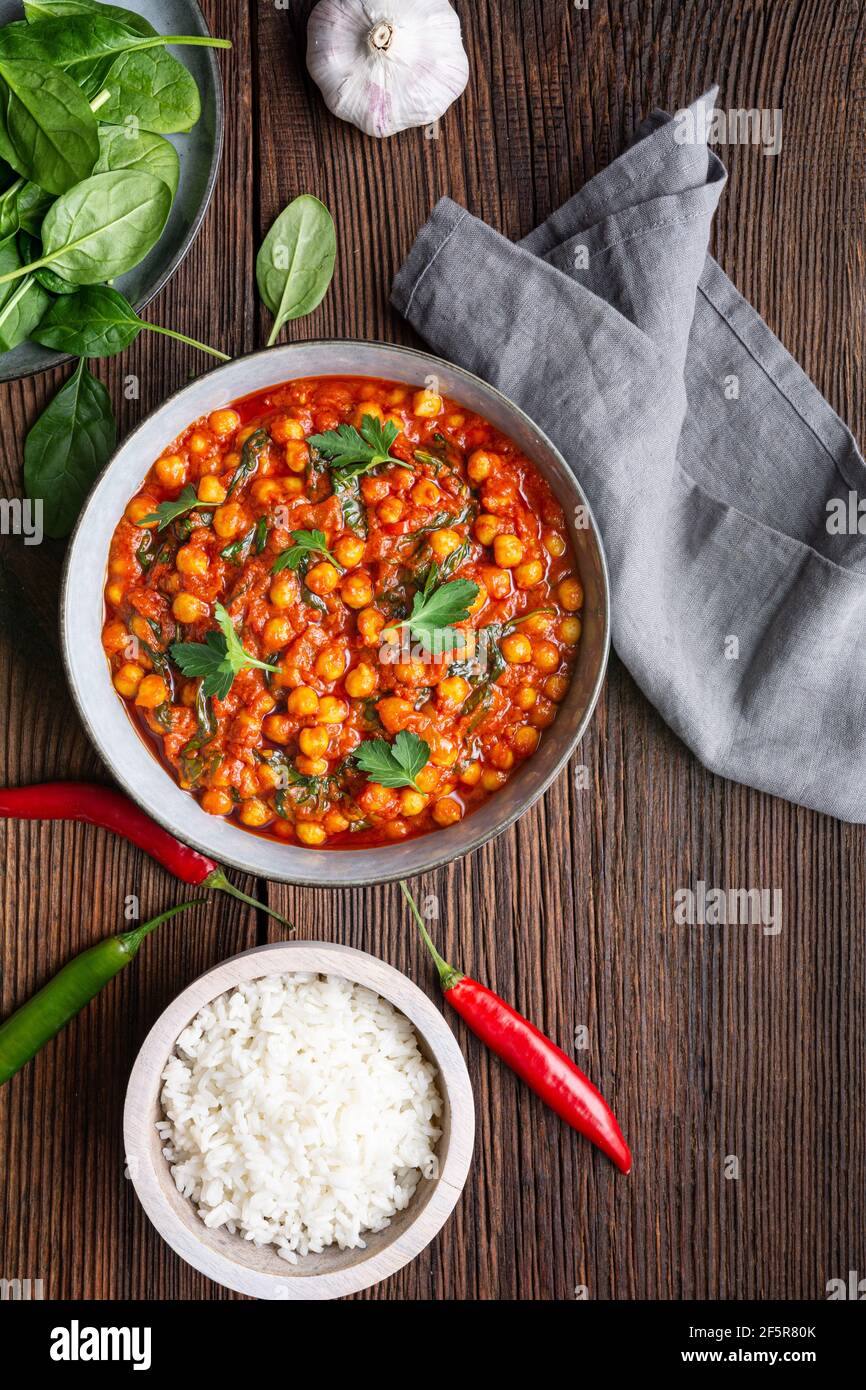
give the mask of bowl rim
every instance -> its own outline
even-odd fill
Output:
[[[214,146],[203,193],[198,207],[174,256],[148,291],[132,305],[138,314],[151,303],[166,286],[189,255],[212,201],[221,164],[225,133],[225,104],[221,72],[214,48],[206,48],[202,51],[209,66],[214,96]],[[13,376],[4,376],[0,372],[0,384],[11,384],[66,365],[77,358],[72,353],[54,353],[49,349],[44,349],[47,355],[46,361],[27,368]],[[198,0],[186,0],[195,14],[195,22],[203,36],[213,37]]]
[[[71,534],[64,563],[60,595],[60,641],[66,677],[76,710],[90,739],[114,779],[148,815],[170,833],[202,853],[240,871],[272,881],[311,887],[370,886],[432,871],[455,860],[462,859],[503,834],[538,801],[558,777],[582,739],[594,713],[607,672],[611,642],[610,583],[608,567],[600,530],[578,478],[554,443],[526,412],[496,387],[470,371],[429,352],[379,340],[349,339],[309,339],[252,351],[214,367],[169,394],[145,416],[122,441],[96,479]],[[429,832],[412,843],[432,846],[409,871],[404,864],[372,871],[364,868],[367,850],[326,851],[290,846],[295,855],[310,861],[308,870],[262,870],[224,846],[218,853],[191,829],[180,831],[160,806],[147,804],[140,796],[133,778],[125,774],[122,760],[113,758],[89,709],[81,702],[73,673],[75,665],[67,616],[67,601],[73,558],[86,529],[89,508],[96,489],[114,466],[121,451],[127,451],[150,425],[153,418],[187,391],[241,363],[265,362],[278,352],[331,349],[381,349],[445,370],[495,396],[507,411],[516,413],[557,461],[574,486],[584,508],[596,546],[601,589],[604,602],[601,649],[596,674],[582,712],[559,757],[538,784],[492,828],[466,833],[473,821],[471,816],[454,827]],[[322,883],[321,856],[349,855],[357,870],[348,879]],[[449,838],[456,830],[462,834],[458,847]]]
[[[316,940],[270,942],[227,958],[198,976],[169,1003],[150,1028],[137,1053],[126,1088],[122,1123],[127,1167],[136,1195],[153,1227],[178,1255],[206,1276],[236,1291],[267,1299],[329,1299],[357,1292],[385,1279],[419,1255],[448,1220],[465,1187],[473,1155],[476,1123],[474,1095],[466,1062],[449,1023],[425,992],[406,974],[370,953],[343,944]],[[211,1247],[200,1235],[195,1221],[190,1228],[171,1207],[162,1188],[169,1167],[152,1127],[152,1104],[158,1100],[163,1068],[185,1026],[204,1005],[243,982],[271,975],[306,971],[344,977],[378,993],[407,1018],[434,1058],[440,1090],[450,1109],[450,1130],[447,1150],[432,1192],[415,1218],[394,1235],[392,1242],[361,1257],[349,1268],[316,1274],[303,1274],[301,1260],[278,1274],[252,1268]],[[163,1163],[162,1182],[155,1169]]]

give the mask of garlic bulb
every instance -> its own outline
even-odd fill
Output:
[[[319,0],[309,19],[307,65],[330,111],[371,135],[382,137],[436,121],[463,91],[469,79],[468,60],[462,43],[459,19],[448,0]]]

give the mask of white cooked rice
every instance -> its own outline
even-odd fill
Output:
[[[178,1190],[192,1200],[207,1227],[225,1227],[258,1245],[271,1243],[288,1262],[336,1243],[341,1248],[364,1247],[363,1233],[379,1231],[408,1204],[420,1180],[438,1176],[435,1146],[441,1132],[436,1123],[442,1109],[434,1066],[422,1058],[411,1022],[378,994],[342,978],[296,972],[247,982],[201,1009],[179,1038],[163,1072],[162,1107],[166,1118],[157,1124]]]

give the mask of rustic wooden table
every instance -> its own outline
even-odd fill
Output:
[[[866,1269],[863,1198],[866,1187],[866,958],[864,832],[708,775],[673,737],[614,658],[603,698],[578,756],[591,775],[588,791],[564,774],[534,811],[494,844],[424,881],[442,899],[441,943],[568,1047],[581,1024],[589,1031],[581,1063],[612,1101],[636,1155],[629,1180],[560,1124],[457,1024],[476,1089],[479,1127],[473,1174],[453,1219],[418,1261],[366,1297],[401,1299],[571,1299],[580,1285],[592,1299],[823,1298],[827,1279]],[[693,0],[591,0],[586,11],[565,0],[457,0],[471,63],[470,87],[431,140],[416,130],[379,143],[330,118],[304,68],[304,31],[312,1],[206,0],[211,28],[235,41],[222,59],[227,109],[226,144],[216,198],[189,258],[150,312],[237,355],[261,345],[267,333],[254,288],[254,253],[275,212],[301,190],[319,194],[337,218],[338,274],[323,306],[291,335],[413,340],[387,302],[391,278],[435,200],[446,192],[513,238],[524,234],[613,156],[651,106],[681,107],[718,79],[721,107],[782,107],[785,143],[778,159],[749,147],[721,150],[732,175],[715,224],[717,258],[859,436],[864,438],[866,2],[857,0],[738,0],[710,8]],[[142,959],[0,1093],[2,1277],[43,1278],[46,1297],[210,1299],[227,1295],[183,1264],[150,1230],[124,1174],[120,1111],[131,1060],[154,1017],[187,981],[222,958],[266,939],[271,927],[237,904],[217,900],[149,943]],[[118,840],[84,827],[0,824],[3,1015],[74,952],[121,927],[125,896],[136,893],[148,915],[181,899],[178,883]],[[63,546],[6,540],[0,570],[0,776],[5,783],[105,774],[69,705],[55,629]],[[270,887],[271,898],[311,937],[345,942],[377,953],[436,991],[395,887],[342,893]],[[202,366],[201,358],[148,334],[120,358],[99,365],[127,429]],[[673,893],[701,879],[713,885],[781,887],[784,929],[681,927],[673,923]],[[63,372],[2,389],[1,490],[7,498],[21,494],[21,437]],[[124,400],[123,378],[137,377],[139,399]]]

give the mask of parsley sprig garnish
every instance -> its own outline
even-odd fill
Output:
[[[243,670],[252,667],[275,673],[279,668],[256,659],[244,650],[227,610],[219,602],[214,609],[220,631],[210,630],[202,643],[174,643],[170,650],[173,661],[178,665],[185,676],[202,678],[202,691],[205,696],[225,700],[237,675]]]
[[[400,626],[405,626],[426,650],[440,653],[452,650],[463,642],[463,635],[450,625],[465,621],[469,615],[469,609],[479,593],[478,585],[467,579],[458,579],[442,582],[442,568],[434,561],[431,565],[422,588],[414,593],[412,611]]]
[[[429,760],[430,750],[428,743],[413,732],[402,730],[397,735],[392,745],[380,738],[362,742],[352,756],[355,763],[367,776],[369,780],[385,787],[409,787],[421,792],[416,779]]]
[[[141,518],[137,525],[142,527],[157,521],[157,530],[162,531],[176,519],[192,511],[213,511],[218,504],[201,502],[193,485],[186,485],[177,498],[160,503],[155,510]]]
[[[341,482],[356,477],[386,463],[411,467],[391,454],[391,448],[399,433],[398,428],[390,421],[381,421],[372,415],[364,415],[359,429],[344,423],[331,431],[309,437],[307,442],[321,453],[329,462],[332,472],[336,472]]]
[[[296,571],[316,555],[320,555],[337,569],[341,568],[328,548],[326,536],[319,530],[298,530],[290,533],[294,543],[277,557],[272,567],[272,572],[277,573],[287,568]]]

